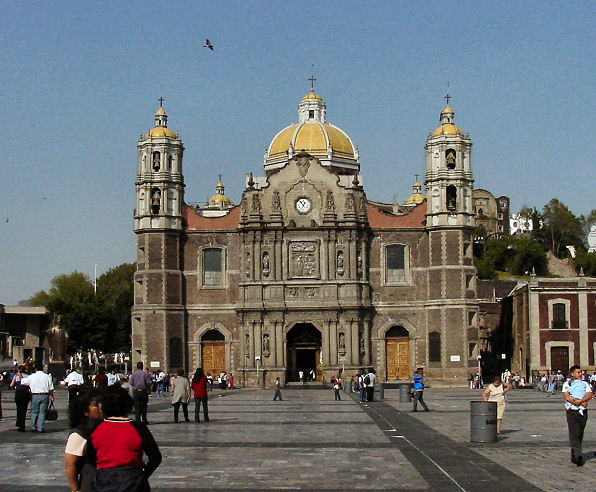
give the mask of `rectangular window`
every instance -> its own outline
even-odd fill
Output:
[[[207,249],[203,251],[203,284],[207,286],[216,286],[223,285],[222,262],[222,249]]]
[[[564,329],[568,328],[567,324],[566,315],[566,308],[565,304],[561,303],[554,303],[553,306],[553,312],[552,329]]]
[[[182,367],[182,342],[181,338],[175,337],[170,339],[170,367]]]
[[[386,247],[386,279],[387,283],[405,283],[406,279],[405,274],[405,245],[392,245]]]
[[[441,334],[437,332],[430,332],[429,335],[429,362],[441,362]]]

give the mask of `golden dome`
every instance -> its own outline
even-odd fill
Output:
[[[419,204],[423,202],[425,198],[423,194],[417,193],[416,193],[409,196],[404,203],[406,205],[415,205]]]
[[[155,114],[156,116],[159,115],[164,115],[166,114],[164,108],[160,106],[156,112]]]
[[[218,203],[222,202],[225,204],[230,204],[233,202],[228,197],[222,194],[216,194],[209,199],[209,204],[220,204]]]
[[[322,101],[322,97],[312,91],[308,93],[300,100],[303,101],[313,99],[317,100]]]
[[[170,129],[166,127],[161,126],[157,126],[148,131],[144,138],[152,137],[153,138],[177,138],[176,134]]]
[[[438,127],[432,134],[433,137],[442,135],[449,136],[464,136],[464,132],[457,126],[451,123],[446,123]]]
[[[327,123],[313,122],[291,125],[282,130],[275,136],[270,145],[268,150],[267,161],[286,156],[291,145],[295,152],[305,151],[316,157],[329,158],[328,149],[330,146],[333,156],[348,159],[356,159],[356,151],[350,139],[342,130],[335,126]]]

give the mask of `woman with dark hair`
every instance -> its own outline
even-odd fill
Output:
[[[497,436],[501,438],[501,427],[505,409],[507,403],[506,394],[510,389],[510,385],[502,382],[500,375],[495,375],[492,382],[483,393],[482,397],[485,402],[492,401],[497,402]]]
[[[10,387],[15,389],[16,419],[16,430],[20,432],[25,432],[26,419],[27,411],[31,397],[29,387],[21,384],[22,380],[27,377],[27,374],[25,366],[19,366],[10,384]]]
[[[79,391],[78,396],[73,398],[69,404],[69,418],[71,427],[73,431],[69,436],[65,451],[64,460],[66,477],[72,491],[90,492],[94,490],[91,483],[92,477],[95,470],[93,454],[88,443],[89,438],[93,430],[101,421],[103,417],[100,394],[98,390],[93,388],[86,388]]]
[[[145,424],[127,417],[133,407],[133,400],[127,391],[118,386],[109,386],[103,392],[102,408],[105,418],[96,428],[91,435],[91,443],[95,451],[96,459],[96,470],[93,477],[93,485],[96,492],[146,492],[150,491],[148,479],[161,462],[162,457],[158,447],[152,435]],[[147,455],[148,459],[147,463],[143,463],[143,452]]]
[[[172,397],[171,402],[174,407],[174,419],[175,423],[178,423],[179,409],[181,404],[182,406],[185,422],[189,422],[188,411],[188,405],[191,395],[191,388],[189,380],[185,377],[183,369],[179,369],[177,378],[174,378],[172,385]]]
[[[208,409],[207,380],[202,368],[197,368],[192,380],[192,387],[194,395],[195,405],[195,422],[200,423],[200,405],[202,402],[205,423],[209,421]]]

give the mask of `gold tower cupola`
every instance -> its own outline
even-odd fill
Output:
[[[154,116],[154,128],[148,131],[144,138],[177,138],[177,135],[171,129],[167,128],[167,120],[168,118],[166,113],[162,106],[163,102],[163,98],[160,98],[160,105],[156,112]]]

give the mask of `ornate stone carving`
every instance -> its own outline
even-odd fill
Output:
[[[247,278],[250,278],[251,264],[251,257],[250,253],[247,253],[246,256],[246,267],[245,274]]]
[[[326,204],[326,210],[330,212],[335,212],[335,206],[333,194],[331,191],[327,191]]]
[[[268,277],[270,273],[270,263],[269,256],[268,252],[264,252],[262,258],[262,270],[263,276]]]
[[[306,175],[310,166],[310,157],[307,153],[303,153],[298,155],[297,156],[297,166],[300,176],[303,177]]]
[[[292,298],[312,298],[317,297],[319,292],[319,288],[315,287],[288,287],[287,290],[287,295]]]
[[[270,338],[269,334],[264,334],[263,337],[263,341],[262,345],[263,355],[268,356],[270,353]]]
[[[259,196],[255,193],[252,197],[252,211],[258,213],[262,212],[261,211],[261,204]]]
[[[342,251],[338,251],[336,261],[337,274],[341,276],[342,275],[344,274],[344,260],[343,253]]]
[[[281,211],[281,203],[280,196],[279,192],[275,191],[273,194],[272,201],[272,211],[277,212]]]
[[[318,243],[313,241],[304,241],[300,242],[294,242],[290,244],[289,266],[290,276],[296,278],[313,278],[318,276],[319,265],[318,264]]]
[[[355,204],[353,195],[352,194],[348,194],[346,198],[346,211],[350,212],[354,212],[355,208]]]

